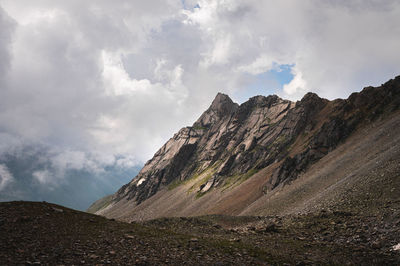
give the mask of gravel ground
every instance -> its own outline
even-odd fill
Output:
[[[400,231],[399,202],[392,201],[376,215],[372,216],[359,212],[329,210],[297,216],[245,217],[219,216],[215,215],[191,218],[165,218],[139,223],[125,223],[47,203],[29,202],[16,202],[0,203],[0,265],[106,265],[158,265],[162,264],[219,265],[304,265],[317,264],[400,265],[400,251],[392,250],[400,241]]]

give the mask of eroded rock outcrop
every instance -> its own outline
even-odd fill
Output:
[[[137,206],[163,189],[174,186],[203,174],[198,188],[194,188],[189,192],[198,194],[207,193],[211,190],[226,187],[227,182],[233,183],[247,179],[260,170],[270,166],[274,168],[266,184],[260,184],[266,193],[295,179],[311,165],[320,159],[342,142],[359,126],[400,108],[400,76],[377,88],[369,87],[358,93],[354,93],[346,100],[341,99],[329,101],[309,92],[297,103],[282,99],[275,95],[266,97],[262,96],[254,96],[241,105],[234,103],[227,95],[219,93],[210,106],[192,126],[183,128],[170,139],[146,164],[135,179],[121,188],[113,197],[109,208],[121,200],[128,201]]]

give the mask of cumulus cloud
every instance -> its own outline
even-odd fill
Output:
[[[239,72],[246,72],[253,75],[256,75],[264,73],[270,70],[274,67],[274,62],[266,55],[262,54],[252,62],[250,64],[244,65],[239,66],[238,69]]]
[[[78,151],[91,152],[129,153],[133,150],[138,150],[137,161],[148,159],[140,155],[146,151],[138,143],[152,142],[142,138],[152,132],[148,129],[142,133],[138,130],[133,130],[134,125],[142,122],[144,112],[151,116],[155,105],[147,105],[148,99],[160,97],[160,92],[169,99],[169,104],[183,96],[179,93],[184,89],[179,81],[182,70],[178,64],[171,69],[168,84],[153,83],[148,79],[131,79],[125,71],[121,61],[121,55],[132,53],[142,45],[150,32],[157,31],[164,19],[175,16],[176,12],[170,12],[174,5],[164,1],[148,5],[140,1],[134,2],[119,1],[111,5],[106,1],[99,1],[95,4],[89,3],[82,4],[77,1],[67,1],[56,4],[52,1],[40,1],[34,4],[29,1],[3,1],[2,4],[18,24],[16,28],[11,49],[12,60],[9,73],[4,79],[6,88],[0,100],[5,109],[0,116],[0,122],[7,134],[19,137],[26,143],[42,143]],[[133,134],[124,136],[122,132]],[[172,99],[174,92],[177,98]],[[156,125],[154,132],[159,131]],[[123,127],[131,128],[124,131]],[[115,147],[110,152],[110,146]]]
[[[0,164],[0,191],[4,190],[7,186],[8,185],[12,182],[13,182],[14,178],[12,174],[9,171],[6,165],[2,164]]]
[[[280,91],[283,96],[288,95],[287,91],[302,80],[307,84],[307,90],[312,90],[327,98],[346,97],[351,91],[358,90],[367,85],[377,85],[398,74],[399,64],[399,55],[394,48],[400,44],[398,36],[400,29],[400,4],[396,1],[327,1],[323,2],[314,0],[298,1],[287,0],[281,1],[239,1],[199,1],[199,7],[186,12],[189,22],[201,28],[212,47],[205,54],[207,59],[214,49],[221,47],[219,43],[229,36],[230,49],[224,55],[229,67],[256,75],[269,70],[275,64],[295,64],[297,73],[301,73],[291,85],[286,86],[286,91]],[[208,60],[208,66],[212,66],[213,60]],[[299,94],[291,99],[297,99],[302,96]]]
[[[284,97],[286,98],[293,99],[298,99],[298,98],[303,96],[307,91],[308,90],[306,81],[303,79],[303,75],[302,74],[297,68],[298,67],[293,67],[292,70],[293,78],[289,83],[284,85],[283,88]]]
[[[32,174],[35,180],[39,182],[40,184],[45,185],[53,184],[55,181],[54,177],[50,172],[46,170],[41,170],[43,171],[36,171]]]
[[[260,80],[260,75],[279,70],[281,65],[292,66],[293,79],[284,84],[271,80],[262,85],[270,92],[295,100],[300,99],[306,91],[313,91],[326,98],[347,97],[349,93],[368,85],[377,85],[398,74],[400,67],[400,3],[394,0],[342,1],[293,0],[271,1],[240,0],[156,1],[123,0],[107,1],[0,0],[0,159],[7,154],[20,155],[27,151],[26,147],[45,147],[39,159],[42,167],[31,171],[38,183],[47,184],[53,179],[60,183],[67,170],[81,170],[99,173],[108,166],[131,167],[150,158],[159,147],[181,127],[192,123],[206,108],[219,91],[232,94],[249,90],[249,86]]]

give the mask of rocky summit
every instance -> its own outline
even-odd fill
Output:
[[[346,189],[350,184],[357,186],[359,191],[367,192],[369,188],[369,181],[382,177],[367,177],[373,170],[380,174],[383,170],[379,167],[388,162],[399,162],[399,142],[400,76],[378,87],[368,87],[346,99],[326,100],[313,93],[307,93],[300,101],[294,102],[282,99],[275,95],[253,97],[241,105],[234,103],[226,94],[218,93],[211,105],[192,126],[184,127],[160,148],[131,182],[123,186],[113,195],[100,200],[91,206],[90,211],[108,217],[127,221],[142,220],[172,216],[192,216],[213,214],[236,215],[278,215],[300,213],[327,208],[336,208],[348,196],[354,196]]]

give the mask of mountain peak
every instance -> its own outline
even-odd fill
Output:
[[[248,101],[247,100],[248,104],[260,106],[270,106],[276,103],[284,101],[279,97],[277,95],[273,95],[265,96],[264,96],[259,95],[251,97]]]
[[[227,108],[225,107],[230,107],[234,105],[236,105],[235,104],[229,96],[220,92],[218,92],[211,105],[210,108],[217,111],[225,111],[223,110]]]
[[[209,108],[208,108],[194,124],[195,125],[208,126],[212,124],[221,118],[232,114],[236,111],[239,106],[238,104],[233,102],[231,98],[227,95],[219,92],[216,96]]]
[[[301,100],[302,102],[309,101],[318,101],[322,99],[317,95],[318,94],[311,92],[309,92],[305,94]]]
[[[231,100],[229,96],[228,95],[221,92],[218,92],[214,100],[214,101],[218,99],[227,99]]]
[[[316,93],[310,92],[306,93],[301,100],[296,103],[299,104],[311,110],[316,109],[314,110],[319,110],[323,108],[329,101],[326,99],[319,97]]]

